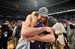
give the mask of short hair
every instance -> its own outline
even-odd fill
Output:
[[[55,18],[51,16],[48,16],[48,21],[47,19],[48,23],[48,26],[52,27],[55,23],[56,25],[57,20],[55,20]]]

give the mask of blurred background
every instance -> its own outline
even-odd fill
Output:
[[[40,7],[47,7],[49,10],[49,14],[47,15],[52,16],[59,20],[65,20],[69,21],[74,24],[75,24],[75,1],[73,0],[0,0],[0,28],[5,25],[7,25],[11,33],[8,34],[10,35],[6,38],[9,39],[5,42],[8,42],[8,49],[12,49],[16,46],[12,46],[17,44],[12,44],[14,43],[12,39],[14,38],[12,34],[15,34],[12,32],[16,32],[14,30],[16,29],[13,29],[17,26],[19,26],[19,29],[21,26],[21,22],[27,18],[25,17],[33,11],[37,11]],[[19,37],[20,36],[15,36],[18,37],[17,39],[13,39],[15,40],[18,40]],[[5,28],[4,32],[6,30]],[[20,32],[20,28],[19,30]],[[1,40],[0,40],[0,41],[3,41]],[[3,38],[0,38],[1,39]]]
[[[25,18],[27,14],[32,12],[33,11],[37,11],[40,7],[44,7],[43,6],[48,8],[49,9],[49,13],[51,13],[49,14],[63,11],[75,9],[75,4],[74,1],[75,0],[0,0],[0,18],[3,19],[9,19],[9,18],[13,20],[14,18],[14,20],[21,19],[25,19]],[[72,10],[69,14],[68,11],[67,14],[66,13],[64,14],[62,12],[62,15],[66,15],[70,14],[68,15],[74,15],[74,12],[75,10],[73,12]],[[67,16],[69,17],[71,16]],[[55,14],[53,14],[53,15],[54,15]]]

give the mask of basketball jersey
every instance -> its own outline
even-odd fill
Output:
[[[39,46],[39,42],[37,41],[33,41],[35,42],[30,42],[30,49],[41,49]],[[33,27],[42,27],[42,23],[40,21],[37,25],[36,23],[36,26]]]

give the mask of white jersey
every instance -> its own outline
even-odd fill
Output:
[[[17,43],[16,49],[30,49],[30,42],[25,38],[21,37],[18,42],[18,45]]]
[[[65,33],[66,30],[65,29],[62,23],[58,23],[58,21],[53,27],[54,31],[55,29],[55,34],[59,35],[58,36],[57,40],[58,40],[60,44],[65,45],[63,33]]]

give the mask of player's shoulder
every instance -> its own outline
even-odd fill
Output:
[[[29,15],[25,18],[28,19],[26,18],[31,18],[31,15]]]
[[[31,15],[28,15],[25,20],[25,21],[29,21],[31,19]]]

